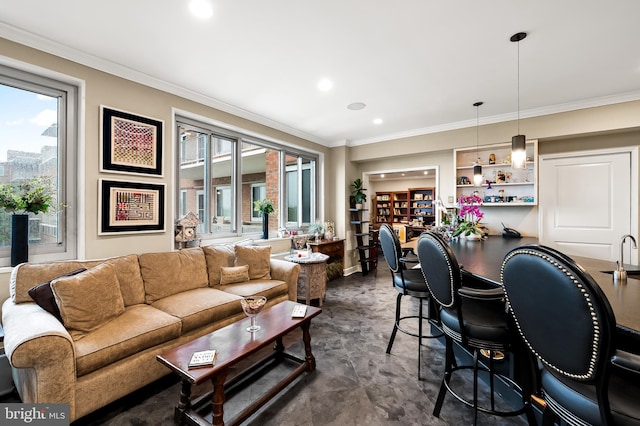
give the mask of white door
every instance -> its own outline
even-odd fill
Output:
[[[613,261],[618,260],[620,253],[620,240],[623,235],[637,233],[637,169],[635,163],[635,154],[634,150],[616,151],[609,150],[567,154],[560,156],[541,156],[539,172],[539,200],[540,240],[542,244],[555,248],[569,255],[582,256]],[[631,245],[628,241],[625,245],[625,263],[637,263],[637,250],[630,250]]]

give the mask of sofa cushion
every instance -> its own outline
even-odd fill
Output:
[[[221,273],[220,284],[224,285],[242,282],[249,280],[249,265],[242,265],[244,266],[228,267],[221,267]]]
[[[63,322],[66,328],[83,332],[90,332],[123,313],[125,308],[114,266],[107,263],[103,263],[81,274],[72,276],[59,278],[52,281],[51,286],[55,299],[60,311]],[[81,337],[77,336],[73,339]]]
[[[33,300],[42,308],[56,317],[61,322],[63,321],[57,304],[50,285],[52,280],[40,284],[28,290],[28,293]],[[55,278],[53,279],[76,275],[87,270],[86,268],[80,268]]]
[[[33,302],[27,291],[37,285],[69,272],[82,268],[90,269],[102,263],[107,262],[113,263],[116,268],[116,274],[121,287],[122,296],[126,306],[135,304],[144,303],[144,287],[138,264],[138,256],[136,254],[105,259],[82,261],[69,261],[40,264],[25,263],[14,268],[11,278],[10,287],[11,296],[16,303]]]
[[[235,251],[233,246],[229,245],[215,245],[211,246],[206,246],[202,248],[205,254],[206,261],[209,280],[209,285],[212,287],[216,287],[220,285],[221,269],[223,267],[230,267],[234,266],[235,260]]]
[[[249,265],[249,279],[264,279],[268,280],[271,278],[270,273],[270,268],[271,246],[245,246],[235,245],[236,259],[236,266]]]
[[[199,247],[174,252],[152,253],[143,254],[138,257],[145,290],[145,302],[149,304],[161,299],[184,291],[202,287],[207,287],[209,283],[204,251]]]
[[[242,297],[253,296],[265,296],[269,301],[280,296],[288,296],[288,285],[285,281],[277,280],[252,280],[247,282],[229,285],[221,286],[220,289],[226,292],[234,294]]]
[[[161,299],[150,305],[182,320],[182,335],[197,328],[223,320],[238,314],[243,313],[240,303],[241,297],[236,295],[211,288],[200,288],[192,290],[186,291]]]
[[[134,354],[179,337],[181,330],[181,323],[179,319],[145,304],[141,304],[127,307],[124,313],[108,323],[75,342],[77,376],[81,376]]]

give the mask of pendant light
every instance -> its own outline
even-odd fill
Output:
[[[519,126],[520,116],[520,61],[519,42],[528,36],[526,32],[519,32],[510,37],[510,41],[518,43],[517,90],[517,118],[518,134],[512,137],[512,151],[511,153],[512,169],[526,169],[526,139],[525,135],[521,135]]]
[[[477,102],[472,105],[477,108],[476,109],[477,122],[476,127],[476,154],[477,158],[473,168],[474,173],[473,178],[474,186],[480,187],[482,183],[482,170],[481,161],[478,154],[479,146],[479,108],[484,102]]]

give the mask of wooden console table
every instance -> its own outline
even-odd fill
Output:
[[[314,253],[321,253],[329,256],[327,263],[327,277],[329,281],[343,276],[344,262],[344,239],[340,239],[326,240],[322,240],[318,242],[313,241],[309,241],[309,245]]]

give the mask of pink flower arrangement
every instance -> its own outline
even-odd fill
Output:
[[[482,200],[476,193],[471,195],[464,195],[459,198],[458,202],[460,206],[459,219],[459,225],[457,230],[453,234],[453,236],[458,236],[464,233],[465,237],[471,234],[481,234],[482,232],[480,222],[484,215],[480,210],[480,205],[482,204]]]

